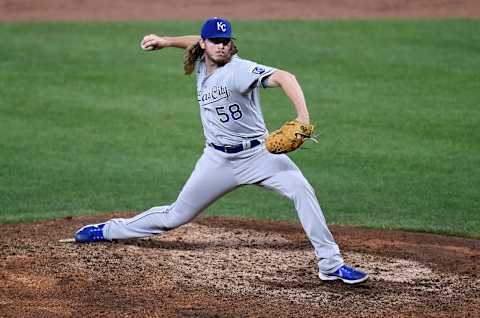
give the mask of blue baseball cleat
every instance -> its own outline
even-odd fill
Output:
[[[320,279],[324,281],[337,280],[341,280],[345,283],[350,284],[357,284],[363,282],[368,279],[368,274],[361,271],[355,269],[346,265],[344,265],[333,273],[325,274],[320,272],[319,275]]]
[[[98,224],[88,225],[81,228],[75,233],[75,240],[76,242],[85,243],[101,241],[106,241],[103,234],[103,229],[105,225],[105,223],[100,223],[102,224]]]

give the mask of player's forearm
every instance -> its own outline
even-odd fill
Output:
[[[141,42],[140,45],[141,48],[146,51],[158,50],[169,47],[175,47],[185,49],[190,46],[196,43],[200,40],[200,37],[196,35],[192,35],[172,37],[161,37],[154,34],[151,34],[144,37]]]
[[[166,42],[167,42],[169,47],[175,47],[184,49],[196,43],[200,40],[200,36],[194,35],[187,35],[187,36],[167,37],[165,37]]]
[[[297,119],[301,122],[305,123],[309,123],[309,115],[303,91],[298,82],[293,74],[280,70],[276,70],[270,77],[268,81],[268,86],[273,87],[281,87],[285,94],[291,101],[296,109],[297,113]]]

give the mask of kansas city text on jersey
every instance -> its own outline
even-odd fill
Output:
[[[198,101],[201,106],[204,106],[215,102],[223,99],[227,99],[230,95],[230,93],[227,86],[223,85],[224,86],[214,86],[209,90],[204,91],[200,91],[198,94]]]

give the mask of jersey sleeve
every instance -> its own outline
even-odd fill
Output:
[[[266,88],[266,80],[276,69],[272,67],[267,66],[255,63],[256,62],[248,62],[246,61],[239,64],[236,71],[234,75],[234,86],[236,90],[243,94],[247,92],[256,87],[262,86],[262,87]]]

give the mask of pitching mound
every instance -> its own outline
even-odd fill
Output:
[[[347,262],[367,271],[371,277],[366,283],[356,286],[348,286],[338,282],[322,282],[318,279],[313,250],[300,225],[283,222],[251,221],[233,218],[203,218],[163,235],[144,239],[92,244],[60,243],[60,239],[72,236],[73,231],[82,225],[129,214],[118,214],[109,216],[73,218],[30,224],[0,225],[2,236],[0,255],[0,317],[69,317],[73,316],[138,317],[229,317],[362,316],[466,316],[480,311],[480,241],[432,235],[394,231],[367,230],[351,227],[331,226],[335,237],[342,249]]]

